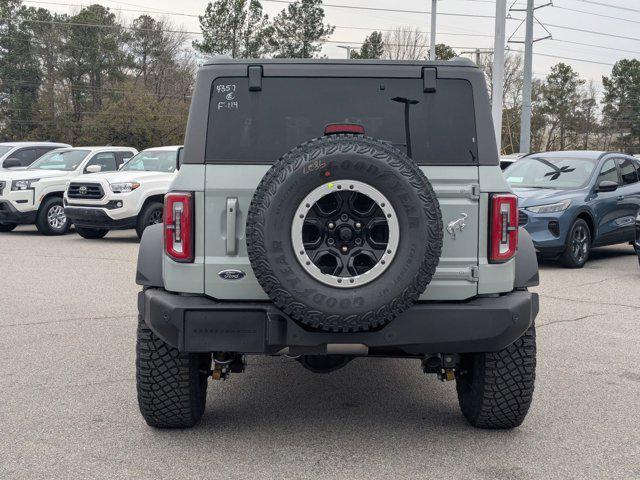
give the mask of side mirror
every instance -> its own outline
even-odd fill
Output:
[[[176,170],[179,170],[183,162],[183,155],[184,147],[179,147],[177,154],[176,165]]]
[[[22,165],[21,161],[19,159],[15,158],[8,158],[8,159],[4,161],[3,166],[5,168],[12,168],[21,167]]]
[[[85,172],[88,173],[97,173],[101,172],[102,168],[102,166],[98,165],[90,165],[86,167]]]
[[[612,192],[618,189],[619,186],[617,182],[612,181],[608,180],[602,180],[597,186],[596,191],[601,192]]]

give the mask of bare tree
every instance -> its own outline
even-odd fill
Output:
[[[395,60],[412,60],[425,59],[427,55],[426,35],[416,28],[405,26],[400,26],[386,32],[384,36],[384,49],[383,58]]]

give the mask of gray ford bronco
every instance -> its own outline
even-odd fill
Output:
[[[219,380],[245,369],[244,355],[288,355],[313,372],[332,372],[357,357],[401,357],[419,360],[423,371],[455,382],[461,411],[470,424],[484,428],[513,428],[523,421],[532,400],[536,359],[534,319],[538,311],[538,296],[526,290],[539,281],[532,239],[518,225],[517,200],[501,175],[484,74],[463,58],[447,62],[406,62],[306,60],[243,60],[217,59],[199,69],[188,122],[182,166],[165,199],[164,223],[146,229],[140,247],[136,282],[140,285],[136,359],[138,402],[145,421],[153,427],[191,427],[204,415],[208,377]]]

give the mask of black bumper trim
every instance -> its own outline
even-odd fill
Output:
[[[32,224],[36,222],[37,215],[37,211],[35,210],[31,212],[20,212],[14,207],[10,201],[6,200],[0,200],[0,223]]]
[[[115,220],[109,217],[105,212],[98,208],[94,207],[84,207],[66,206],[64,210],[66,215],[74,225],[81,227],[105,229],[115,230],[120,229],[128,229],[135,228],[137,223],[137,216],[125,218],[126,219]]]
[[[371,348],[379,347],[398,348],[412,355],[426,353],[457,353],[498,351],[511,344],[524,333],[534,320],[538,312],[538,295],[527,291],[517,291],[497,297],[483,297],[464,302],[420,302],[378,331],[346,333],[312,332],[305,330],[269,302],[219,302],[203,296],[190,296],[174,294],[158,288],[148,288],[139,293],[138,308],[147,326],[165,342],[185,352],[227,351],[245,353],[272,354],[288,346],[300,351],[307,348],[319,351],[328,344],[363,344]]]

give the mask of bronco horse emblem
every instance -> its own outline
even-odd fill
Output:
[[[466,225],[465,221],[468,215],[465,213],[460,213],[461,217],[453,221],[449,222],[446,228],[447,231],[450,235],[453,240],[457,239],[456,238],[456,230],[462,232]]]

